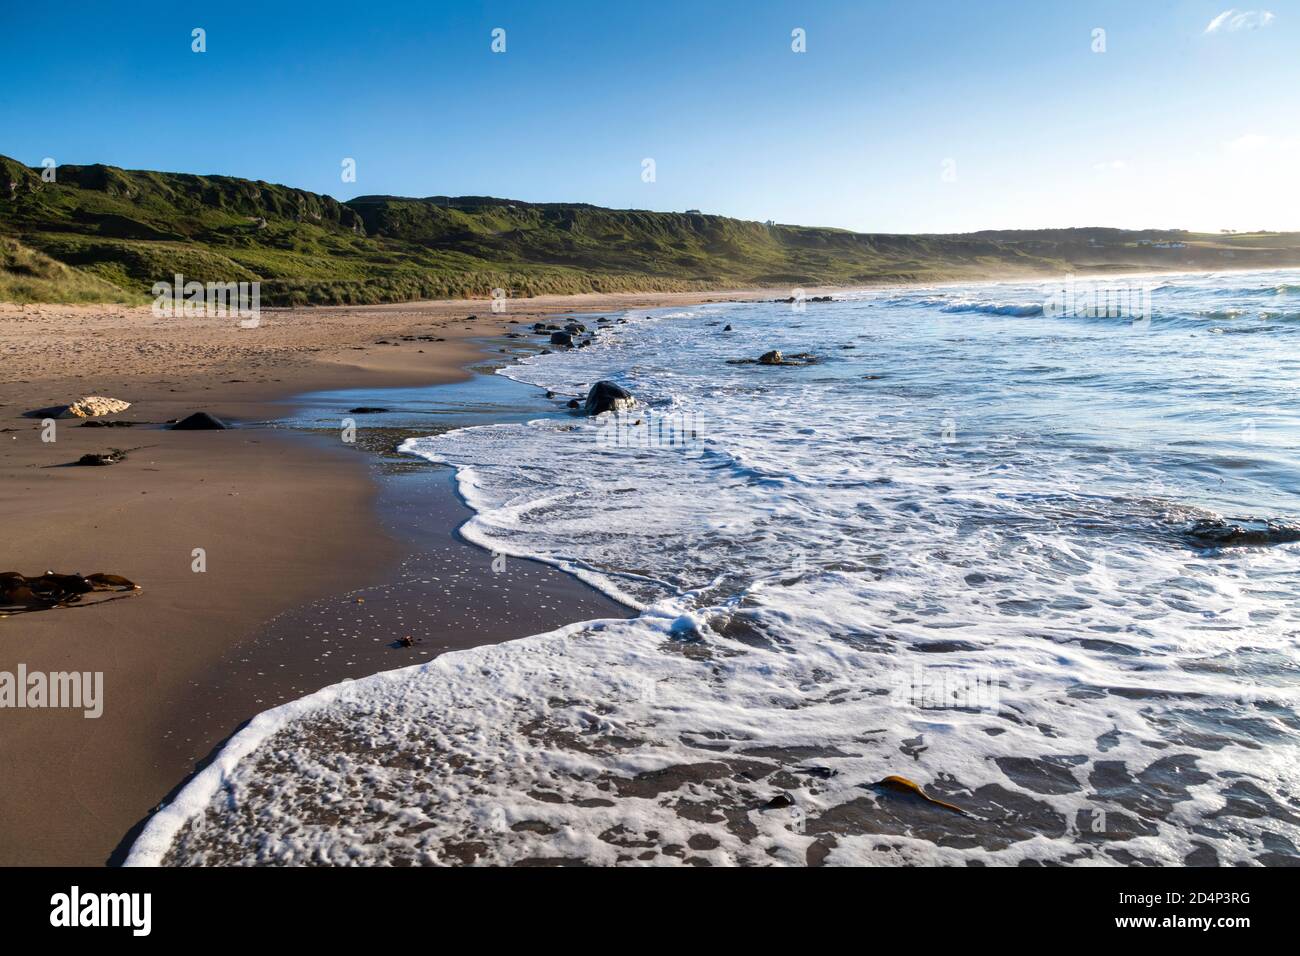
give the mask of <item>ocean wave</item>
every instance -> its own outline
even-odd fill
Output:
[[[942,311],[950,313],[974,313],[1021,317],[1042,315],[1044,311],[1044,303],[957,302],[943,307]]]

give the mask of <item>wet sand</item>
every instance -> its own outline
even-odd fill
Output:
[[[328,437],[265,425],[290,411],[288,397],[313,390],[423,385],[464,379],[467,366],[501,345],[491,339],[538,315],[684,304],[732,297],[718,294],[551,298],[513,302],[505,315],[491,315],[485,303],[459,302],[267,313],[257,330],[240,330],[228,319],[158,320],[145,310],[0,306],[0,517],[6,534],[0,570],[116,573],[140,583],[141,592],[87,605],[0,618],[0,670],[104,672],[104,714],[96,720],[68,710],[0,710],[0,865],[100,865],[120,859],[136,827],[238,727],[261,710],[345,678],[415,663],[452,649],[517,638],[576,620],[624,613],[619,606],[554,569],[514,559],[495,571],[490,556],[455,537],[454,528],[469,514],[453,493],[449,472],[425,466],[375,480],[383,468],[372,455]],[[138,423],[132,428],[82,428],[77,420],[59,421],[56,442],[41,442],[41,421],[25,413],[93,393],[133,402],[118,418]],[[243,427],[221,432],[173,432],[158,425],[198,410],[229,418]],[[110,467],[72,466],[82,453],[128,448],[128,459]],[[193,571],[195,548],[203,548],[207,570]]]

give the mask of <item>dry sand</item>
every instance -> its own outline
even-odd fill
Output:
[[[481,341],[541,315],[779,296],[781,292],[553,297],[512,301],[504,314],[492,314],[487,302],[463,301],[264,312],[258,329],[241,329],[233,318],[154,318],[147,309],[0,305],[0,571],[111,572],[143,585],[136,594],[88,606],[12,615],[0,620],[0,671],[103,671],[105,708],[98,720],[59,710],[0,710],[0,864],[102,864],[116,858],[135,826],[237,727],[262,709],[341,679],[417,662],[446,650],[519,637],[575,620],[620,612],[616,605],[558,572],[521,561],[514,588],[485,587],[486,556],[449,534],[466,513],[448,489],[419,518],[442,536],[437,551],[421,560],[455,573],[455,591],[421,596],[418,586],[392,584],[411,544],[375,521],[377,488],[365,455],[319,437],[261,426],[218,432],[177,432],[149,426],[202,410],[248,423],[284,415],[287,396],[318,389],[430,384],[463,378],[488,347]],[[126,399],[133,407],[114,417],[142,423],[134,428],[82,428],[79,421],[59,421],[55,443],[41,441],[41,422],[24,414],[89,395]],[[321,649],[320,624],[344,619],[367,633],[355,646]],[[433,606],[419,619],[415,648],[389,647],[412,601]],[[82,453],[130,448],[128,460],[109,467],[74,467]],[[433,335],[446,341],[374,344],[406,334]],[[207,571],[191,570],[195,547],[205,550]]]

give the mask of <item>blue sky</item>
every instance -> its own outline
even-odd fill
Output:
[[[0,152],[36,166],[43,160],[248,176],[338,196],[472,194],[665,210],[693,208],[745,218],[896,232],[1082,225],[1300,230],[1300,1],[1266,0],[1206,29],[1229,8],[1222,0],[1059,2],[1055,0],[932,0],[792,2],[499,2],[130,3],[71,2],[8,4],[0,37]],[[194,27],[206,29],[207,52],[190,51]],[[357,182],[341,182],[341,161],[356,159]],[[506,30],[506,53],[491,52],[491,30]],[[794,28],[806,30],[806,53],[791,51]],[[642,181],[644,158],[655,160],[655,182]],[[1096,28],[1105,29],[1105,52],[1094,52]]]

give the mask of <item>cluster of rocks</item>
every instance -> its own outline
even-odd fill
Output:
[[[551,323],[535,322],[532,327],[534,333],[542,335],[549,335],[549,344],[563,348],[586,347],[592,345],[592,339],[598,330],[588,328],[585,324],[576,321],[567,323],[563,326]]]
[[[616,383],[606,380],[601,380],[592,385],[584,401],[574,397],[565,403],[569,409],[580,410],[583,414],[593,416],[609,412],[620,412],[635,407],[637,401],[630,392]],[[547,336],[548,345],[563,348],[581,348],[590,346],[600,330],[599,326],[609,326],[612,320],[603,316],[597,318],[594,328],[576,320],[567,322],[563,325],[541,321],[534,322],[531,327],[534,334]],[[546,397],[553,400],[556,396],[555,392],[547,391]],[[552,349],[541,349],[540,354],[550,354]],[[626,319],[615,320],[619,324],[625,323]]]
[[[772,299],[771,302],[778,303],[792,304],[798,301],[819,303],[834,301],[832,295],[818,296],[806,297],[801,300],[794,296],[783,298]]]
[[[571,321],[563,325],[539,321],[532,324],[532,330],[535,334],[549,336],[548,344],[564,348],[580,348],[590,346],[600,329],[592,328],[581,322]],[[611,320],[606,317],[598,317],[597,326],[610,324]],[[518,337],[512,333],[507,333],[507,337]],[[625,323],[626,319],[618,319],[619,324]],[[541,354],[549,354],[547,349]]]

